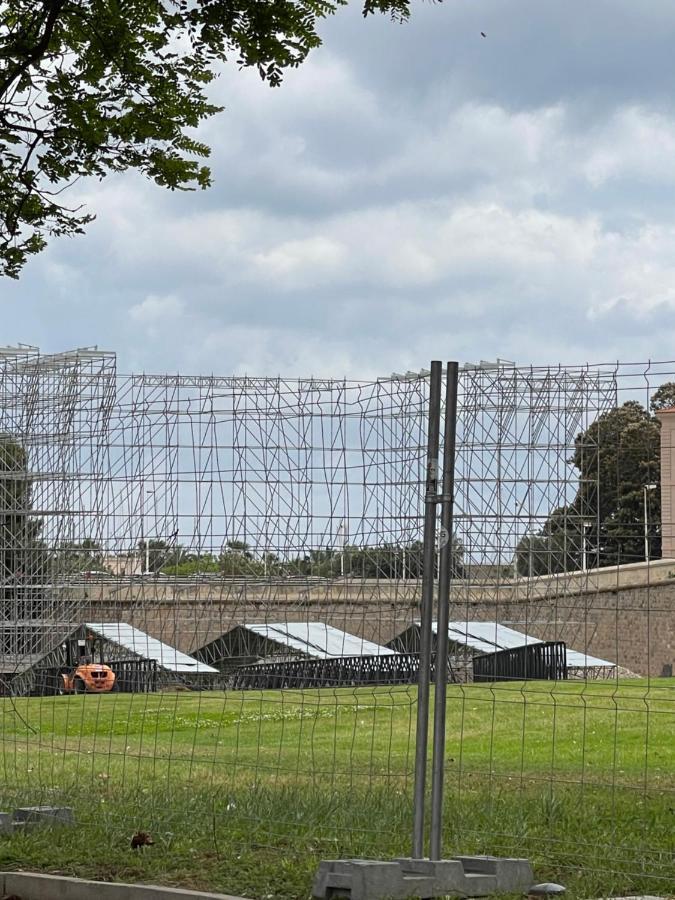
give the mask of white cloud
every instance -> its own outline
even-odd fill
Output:
[[[612,181],[619,183],[621,179],[634,178],[663,185],[675,183],[675,169],[672,162],[675,157],[675,119],[670,115],[636,106],[619,109],[587,143],[583,166],[584,173],[593,186],[598,187]]]
[[[343,243],[326,237],[309,235],[301,240],[284,241],[264,251],[253,253],[253,262],[260,272],[263,281],[280,278],[285,287],[295,286],[300,282],[316,285],[334,277],[339,277],[343,268],[348,263],[346,250]]]
[[[180,317],[184,310],[184,302],[174,295],[167,295],[161,296],[150,294],[140,303],[132,306],[129,311],[129,315],[132,320],[146,326],[152,327]]]

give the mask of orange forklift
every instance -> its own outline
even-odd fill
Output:
[[[89,631],[84,638],[71,638],[66,643],[66,665],[62,667],[59,676],[60,680],[57,686],[57,693],[61,694],[80,693],[106,693],[118,691],[115,674],[109,666],[103,663],[102,641]],[[97,649],[101,662],[94,662]]]

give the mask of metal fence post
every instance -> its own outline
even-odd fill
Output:
[[[430,381],[424,527],[423,544],[423,572],[420,635],[420,659],[419,663],[415,763],[412,858],[422,858],[424,854],[424,832],[426,780],[428,739],[430,677],[434,583],[434,569],[436,518],[436,509],[438,497],[440,418],[440,407],[442,376],[442,363],[434,360],[431,364]]]
[[[441,859],[445,754],[449,601],[453,559],[453,512],[458,379],[458,364],[450,361],[447,365],[443,457],[443,474],[441,504],[441,538],[439,550],[440,559],[439,572],[434,708],[433,752],[432,772],[430,850],[430,859],[435,860]]]

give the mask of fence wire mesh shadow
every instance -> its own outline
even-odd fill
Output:
[[[425,373],[363,384],[349,381],[118,375],[113,354],[85,351],[48,356],[26,347],[0,358],[0,491],[2,587],[0,630],[0,688],[3,781],[0,808],[67,804],[76,811],[76,829],[17,831],[0,839],[0,860],[38,866],[228,890],[256,897],[306,897],[318,859],[342,857],[387,858],[409,854],[411,837],[429,382]],[[666,893],[673,883],[674,539],[672,528],[675,378],[671,365],[463,369],[460,375],[448,643],[444,852],[530,856],[541,879],[563,881],[573,897],[635,891]],[[135,831],[151,832],[155,845],[146,852],[132,852],[128,842]],[[554,647],[555,665],[531,668],[546,652]]]

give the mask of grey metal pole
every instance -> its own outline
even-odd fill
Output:
[[[581,567],[584,572],[587,570],[587,552],[586,531],[586,527],[585,523],[582,523],[582,565]]]
[[[416,736],[412,858],[424,858],[424,831],[429,709],[430,669],[431,658],[435,541],[439,467],[438,462],[440,427],[440,406],[442,375],[442,363],[434,360],[431,364],[430,381],[424,527],[423,544],[423,574],[420,631],[420,647]]]
[[[656,490],[658,484],[652,483],[643,485],[644,522],[644,538],[645,560],[648,564],[650,560],[649,523],[648,510],[648,492]]]
[[[449,362],[447,366],[443,458],[443,476],[442,487],[440,568],[439,573],[434,711],[430,846],[430,859],[441,860],[442,846],[443,797],[445,764],[448,632],[450,585],[452,570],[454,486],[458,379],[458,362]]]

